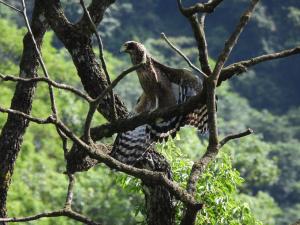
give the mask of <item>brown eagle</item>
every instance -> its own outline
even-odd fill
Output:
[[[143,91],[131,115],[138,114],[142,112],[169,107],[187,101],[190,97],[195,95],[202,90],[202,80],[187,69],[177,69],[169,67],[160,63],[152,57],[150,55],[142,44],[134,41],[129,41],[122,46],[121,51],[129,53],[133,66],[145,61],[145,63],[136,71]],[[186,115],[182,115],[171,118],[159,120],[153,124],[146,124],[136,128],[133,130],[118,134],[114,144],[113,149],[111,154],[116,158],[124,163],[135,165],[141,160],[144,160],[145,156],[149,157],[148,151],[153,151],[152,147],[154,143],[168,138],[169,135],[174,136],[179,129],[185,125],[191,125],[197,127],[202,134],[207,130],[207,112],[206,105],[200,105],[197,109]]]

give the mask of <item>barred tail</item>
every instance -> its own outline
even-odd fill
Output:
[[[151,147],[153,143],[150,138],[149,134],[146,130],[146,125],[145,125],[138,127],[133,130],[118,134],[114,143],[112,153],[111,151],[111,156],[125,164],[132,165],[136,164]]]

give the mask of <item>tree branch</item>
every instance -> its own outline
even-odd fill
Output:
[[[239,22],[234,31],[226,42],[223,50],[220,54],[213,72],[206,81],[207,95],[207,103],[206,101],[208,116],[209,142],[206,153],[201,159],[194,163],[189,178],[187,188],[188,192],[194,197],[196,190],[196,186],[200,176],[208,164],[210,162],[216,157],[220,149],[218,137],[217,124],[216,101],[216,96],[215,92],[218,79],[221,72],[233,48],[236,44],[239,37],[244,28],[250,19],[253,11],[255,7],[259,0],[252,0],[252,1],[248,9],[242,15]],[[181,222],[181,225],[191,225],[195,224],[196,218],[198,212],[190,207],[187,207],[186,212]]]
[[[84,134],[85,138],[86,141],[90,142],[92,141],[90,133],[91,121],[92,123],[93,116],[101,100],[105,97],[108,92],[112,91],[112,90],[125,76],[141,67],[145,62],[144,61],[140,63],[136,65],[135,65],[128,69],[122,72],[106,89],[94,100],[90,103],[89,111],[88,112],[85,122]]]
[[[202,70],[209,76],[212,72],[212,71],[209,64],[209,60],[208,49],[205,35],[204,26],[205,18],[205,14],[203,14],[200,19],[200,21],[198,20],[198,16],[196,15],[194,15],[188,18],[192,28],[194,35],[195,38],[197,42],[199,55],[199,60]]]
[[[249,128],[245,131],[237,134],[233,134],[226,136],[222,141],[221,139],[219,146],[220,144],[219,148],[221,148],[229,141],[234,139],[238,139],[249,135],[253,133],[253,130]]]
[[[209,1],[206,3],[198,3],[190,7],[184,8],[182,5],[182,4],[181,0],[177,0],[177,3],[182,14],[186,16],[187,17],[191,16],[197,13],[212,13],[214,10],[223,0],[213,0]]]
[[[81,222],[85,224],[92,225],[102,225],[99,223],[95,222],[88,218],[70,209],[62,209],[57,211],[47,212],[41,213],[33,216],[16,218],[0,218],[0,222],[25,222],[34,221],[42,218],[59,217],[68,217],[77,221]]]
[[[183,57],[186,62],[187,62],[189,66],[197,72],[204,76],[206,78],[208,77],[207,74],[206,74],[197,67],[190,61],[186,55],[170,42],[164,33],[161,33],[161,36],[171,48],[181,56]]]
[[[4,81],[23,82],[29,82],[27,83],[34,82],[44,82],[49,84],[50,85],[59,89],[61,89],[69,91],[75,94],[89,102],[92,102],[93,100],[93,99],[83,92],[73,87],[66,84],[64,84],[58,83],[46,77],[41,77],[27,78],[23,78],[9,75],[5,75],[0,73],[0,78]]]
[[[72,59],[85,90],[92,98],[97,98],[102,91],[106,89],[108,85],[105,73],[101,68],[95,57],[91,42],[91,36],[93,32],[91,28],[91,24],[86,15],[82,19],[81,21],[74,25],[69,23],[64,15],[62,7],[59,1],[52,0],[44,1],[46,0],[41,0],[45,8],[45,15],[55,33],[63,43],[71,55]],[[112,1],[106,0],[94,0],[88,9],[95,24],[99,24],[94,21],[93,14],[96,13],[96,14],[104,12],[108,5]],[[107,120],[113,120],[113,115],[111,111],[111,104],[113,100],[109,95],[106,99],[100,103],[98,109]],[[116,109],[118,117],[125,117],[127,113],[127,110],[125,106],[118,96],[114,96]],[[91,5],[93,9],[93,13],[91,10]]]
[[[114,0],[92,0],[91,4],[89,5],[87,9],[94,24],[97,26],[102,20],[105,12],[108,7],[116,1]],[[83,16],[81,20],[78,23],[78,25],[82,28],[89,27],[90,23],[89,19],[86,14],[86,16]],[[92,35],[93,31],[88,29],[86,29],[88,33],[86,34],[91,35]]]
[[[22,13],[22,10],[19,9],[1,0],[0,0],[0,4],[1,3],[10,8],[18,12],[18,13]]]
[[[192,111],[200,104],[205,104],[205,95],[199,93],[198,95],[191,97],[188,101],[181,104],[162,109],[156,110],[150,113],[148,112],[141,113],[135,116],[128,118],[124,119],[120,119],[114,122],[98,126],[91,129],[91,135],[94,140],[99,140],[104,137],[110,137],[115,133],[119,133],[124,132],[135,129],[135,128],[144,124],[154,123],[158,118],[163,118],[165,119],[180,115],[185,115]]]
[[[87,16],[90,23],[92,27],[98,43],[99,52],[99,56],[106,78],[108,85],[111,85],[111,82],[109,74],[107,68],[106,63],[103,52],[103,43],[100,35],[97,31],[97,28],[92,19],[88,10],[85,5],[83,0],[80,0],[80,3],[84,11]],[[110,92],[110,96],[112,100],[112,106],[111,106],[113,117],[113,121],[117,119],[117,117],[115,105],[115,101],[113,91],[113,89],[111,89]],[[98,108],[100,101],[97,106]]]
[[[68,188],[67,195],[64,208],[67,209],[71,209],[73,198],[73,190],[75,183],[75,178],[73,174],[68,174],[69,182]]]
[[[300,54],[300,47],[297,47],[293,48],[269,54],[266,54],[242,61],[234,63],[224,68],[221,73],[220,77],[218,81],[218,87],[224,81],[231,78],[233,76],[240,73],[245,72],[248,68],[256,65],[260,63],[268,61],[286,57],[298,54]]]
[[[21,148],[24,134],[29,123],[27,119],[13,114],[9,114],[5,123],[1,130],[0,141],[0,164],[6,166],[1,166],[0,171],[0,217],[6,217],[6,202],[7,194],[14,169],[15,161]],[[38,62],[30,34],[27,32],[23,39],[23,50],[20,65],[20,76],[29,78],[37,76]],[[25,83],[21,82],[17,83],[11,104],[11,109],[20,111],[26,114],[30,114],[36,83]],[[39,20],[44,13],[43,9],[38,1],[34,6],[31,24],[32,30],[37,42],[38,47],[40,48],[45,33],[48,25],[45,20]]]
[[[0,106],[0,112],[18,115],[24,117],[29,120],[36,123],[41,124],[53,124],[60,130],[69,138],[75,142],[79,146],[85,150],[90,157],[95,159],[105,164],[109,167],[141,179],[146,181],[150,181],[154,183],[161,184],[167,188],[173,195],[184,203],[194,208],[201,208],[202,204],[196,202],[194,198],[185,190],[181,188],[178,184],[168,179],[165,174],[159,172],[155,172],[145,169],[141,169],[130,166],[122,163],[108,155],[102,152],[97,150],[95,145],[88,145],[84,142],[78,137],[65,125],[62,122],[51,116],[50,115],[47,119],[43,119],[32,117],[16,110],[4,109]]]

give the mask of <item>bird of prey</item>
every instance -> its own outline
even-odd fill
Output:
[[[149,112],[157,109],[161,109],[183,103],[193,96],[202,91],[202,80],[187,69],[177,69],[161,64],[150,55],[142,44],[134,41],[129,41],[122,46],[121,51],[129,53],[133,66],[145,62],[137,71],[138,78],[143,91],[133,111],[130,116],[145,112]],[[139,160],[143,160],[149,151],[153,151],[153,143],[166,139],[170,136],[174,136],[179,129],[185,125],[191,125],[195,127],[203,134],[207,129],[207,112],[206,105],[199,105],[193,112],[186,115],[182,115],[166,119],[161,119],[152,124],[146,124],[138,127],[133,130],[118,134],[111,153],[113,157],[124,163],[131,164],[137,164]]]

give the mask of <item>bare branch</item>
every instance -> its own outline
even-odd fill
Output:
[[[103,43],[100,35],[97,30],[97,28],[92,19],[88,10],[85,5],[83,0],[80,0],[80,3],[85,13],[86,14],[93,29],[93,31],[96,36],[96,37],[98,44],[99,52],[99,56],[101,63],[103,69],[105,74],[108,85],[111,85],[111,82],[109,74],[107,68],[103,52]],[[113,116],[113,120],[116,120],[117,118],[115,103],[114,95],[112,89],[110,90],[110,94],[112,101],[112,107],[111,105]]]
[[[212,71],[209,64],[209,60],[207,43],[205,35],[204,26],[205,18],[205,14],[202,14],[199,20],[197,15],[194,15],[188,18],[192,28],[194,35],[195,38],[197,42],[199,55],[199,60],[202,71],[208,75],[209,75],[213,72]]]
[[[245,131],[237,134],[233,134],[226,136],[222,141],[221,139],[219,146],[220,144],[220,148],[221,148],[229,141],[235,139],[239,139],[239,138],[247,136],[253,133],[253,130],[249,128]]]
[[[67,195],[64,208],[67,209],[71,209],[73,198],[73,190],[75,182],[75,178],[73,174],[68,174],[69,182],[68,188]]]
[[[252,0],[252,1],[248,9],[243,13],[237,26],[234,31],[226,42],[223,50],[220,54],[213,72],[206,81],[207,95],[207,100],[206,102],[208,114],[209,143],[206,152],[202,158],[196,162],[194,164],[191,171],[188,182],[187,189],[190,194],[194,197],[196,190],[196,185],[198,181],[200,176],[203,172],[208,164],[216,157],[220,149],[218,137],[217,124],[216,101],[216,94],[215,92],[218,79],[221,72],[233,48],[236,44],[239,37],[244,28],[250,19],[250,18],[255,7],[259,0]],[[197,213],[197,211],[189,207],[187,207],[185,215],[181,221],[181,225],[188,225],[195,224]]]
[[[10,81],[19,82],[17,81],[24,82],[44,82],[49,84],[50,85],[59,89],[61,89],[69,91],[75,94],[89,102],[92,102],[93,100],[93,99],[83,92],[71,86],[65,84],[61,84],[54,81],[46,77],[41,77],[27,78],[23,78],[9,75],[5,75],[0,73],[0,78],[4,81]]]
[[[181,55],[191,68],[193,69],[202,75],[206,78],[209,77],[202,71],[191,62],[186,55],[170,42],[164,33],[161,33],[162,38],[165,40],[168,45],[180,55]]]
[[[24,18],[25,22],[28,32],[30,35],[35,48],[35,50],[38,56],[38,60],[41,65],[44,75],[44,76],[50,80],[50,76],[49,75],[46,67],[44,62],[40,51],[38,47],[35,39],[31,29],[29,21],[27,15],[26,11],[26,7],[25,0],[22,0],[23,11],[22,14]],[[58,113],[55,101],[55,98],[53,88],[51,84],[49,82],[48,84],[49,93],[50,97],[51,105],[52,113],[53,111],[54,120],[58,122],[58,123],[54,123],[56,127],[57,132],[61,138],[63,142],[64,152],[65,153],[64,155],[66,156],[67,149],[66,148],[66,144],[67,138],[66,140],[66,135],[59,126],[58,116]],[[53,117],[49,117],[50,119]],[[72,132],[69,133],[73,134]],[[64,126],[63,126],[64,128],[66,127]]]
[[[90,4],[87,9],[89,11],[91,19],[92,19],[93,23],[97,26],[102,20],[105,12],[108,7],[116,1],[114,0],[92,0]],[[88,18],[84,16],[78,23],[83,29],[85,26],[89,26],[90,24],[89,18]],[[92,34],[93,33],[88,33],[88,35]],[[90,32],[90,30],[87,30],[87,32]]]
[[[30,121],[40,124],[47,124],[51,123],[50,119],[48,118],[46,119],[36,118],[29,115],[20,111],[15,110],[11,109],[5,109],[0,106],[0,112],[10,114],[18,115],[27,119]]]
[[[3,112],[22,116],[33,122],[41,124],[53,124],[60,130],[69,138],[74,141],[77,145],[81,147],[87,152],[89,156],[105,164],[109,167],[141,179],[164,185],[172,194],[184,203],[189,206],[195,208],[201,208],[203,204],[196,202],[193,196],[189,194],[186,190],[182,189],[177,183],[170,180],[163,173],[159,172],[154,172],[149,170],[136,168],[122,163],[108,155],[100,151],[96,151],[96,146],[94,145],[89,146],[73,133],[69,128],[56,118],[50,116],[46,119],[42,119],[34,118],[21,112],[14,110],[6,110],[0,107],[0,112]]]
[[[180,115],[185,115],[192,111],[200,104],[205,104],[205,96],[201,94],[192,97],[185,103],[161,109],[156,110],[150,113],[148,112],[140,113],[139,115],[135,116],[125,119],[120,119],[114,122],[95,127],[91,131],[94,140],[99,140],[104,137],[109,137],[116,133],[125,132],[129,130],[133,130],[135,128],[144,124],[154,123],[158,118],[163,118],[165,119]]]
[[[49,75],[46,67],[44,62],[40,51],[38,47],[35,39],[31,29],[29,21],[27,16],[25,0],[22,0],[22,4],[23,8],[22,13],[28,32],[30,35],[32,39],[34,46],[36,52],[38,56],[38,60],[42,68],[44,74],[46,78],[49,78]],[[57,111],[55,103],[54,95],[53,90],[51,85],[49,83],[49,91],[51,103],[51,107],[55,117],[57,116]]]
[[[0,0],[0,4],[1,3],[14,10],[18,12],[18,13],[22,13],[22,10],[19,9],[1,0]]]
[[[85,136],[85,140],[89,142],[91,142],[92,138],[91,140],[90,129],[93,116],[100,102],[105,96],[105,95],[113,89],[126,75],[136,70],[142,66],[145,62],[142,62],[138,64],[133,66],[130,68],[124,71],[107,87],[93,102],[91,102],[89,110],[85,123],[85,130],[84,128]]]
[[[252,0],[250,5],[248,9],[244,12],[240,19],[239,23],[237,26],[234,31],[226,42],[223,50],[219,56],[214,70],[211,79],[217,81],[225,63],[227,60],[233,48],[236,44],[242,31],[249,21],[251,17],[253,11],[256,5],[259,1],[260,0]]]
[[[182,14],[186,16],[187,17],[191,16],[197,13],[212,13],[214,10],[223,0],[213,0],[209,1],[206,3],[198,3],[190,7],[186,8],[183,7],[182,4],[181,0],[177,0],[177,3]]]
[[[99,223],[95,222],[88,218],[72,210],[68,209],[67,209],[56,210],[58,211],[47,212],[41,213],[33,216],[16,218],[0,218],[0,222],[23,222],[34,221],[42,218],[61,217],[68,217],[75,220],[79,221],[85,224],[92,225],[102,225]]]
[[[219,85],[224,81],[228,79],[229,79],[236,74],[239,74],[246,71],[248,68],[256,65],[260,63],[268,61],[286,57],[291,56],[296,54],[300,54],[300,47],[297,47],[293,48],[274,53],[258,56],[253,58],[238,62],[232,64],[224,68],[221,73],[220,77],[218,81],[218,85]]]
[[[253,11],[255,7],[259,0],[252,0],[249,8],[245,11],[241,17],[239,22],[234,31],[226,42],[223,50],[219,56],[215,67],[213,72],[208,80],[207,87],[207,100],[208,116],[209,138],[209,142],[208,151],[217,151],[218,147],[218,140],[216,110],[216,101],[215,90],[219,76],[233,48],[236,44],[238,39],[244,28],[250,19]]]

